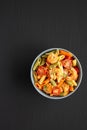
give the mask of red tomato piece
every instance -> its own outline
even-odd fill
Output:
[[[74,67],[77,72],[78,73],[79,73],[79,69],[76,65],[76,67]]]
[[[41,76],[46,75],[47,71],[47,68],[43,66],[39,66],[37,70],[37,74]]]
[[[70,69],[72,66],[72,60],[68,59],[66,59],[62,61],[62,65],[67,69]]]
[[[65,59],[73,60],[74,58],[69,56],[65,56]]]
[[[60,93],[64,90],[62,88],[54,87],[53,90],[53,95],[57,96],[61,94]]]

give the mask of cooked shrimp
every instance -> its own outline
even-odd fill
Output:
[[[53,64],[57,62],[58,60],[58,55],[53,53],[50,53],[47,58],[47,62]]]
[[[63,85],[64,92],[68,92],[69,90],[69,85],[65,83]]]
[[[76,72],[75,68],[72,67],[71,70],[71,75],[69,76],[67,76],[67,80],[75,80],[76,81],[78,77],[77,70]]]
[[[62,85],[63,91],[64,89],[63,96],[66,96],[69,92],[69,85],[65,83],[63,83]]]

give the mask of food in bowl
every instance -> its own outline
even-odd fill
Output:
[[[54,49],[44,53],[37,58],[33,65],[32,70],[34,81],[34,86],[39,90],[51,97],[62,97],[66,96],[75,91],[78,85],[78,82],[80,74],[80,67],[79,69],[77,58],[70,52],[66,50],[62,49]]]

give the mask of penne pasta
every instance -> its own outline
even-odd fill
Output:
[[[57,85],[55,81],[52,79],[50,81],[53,86],[56,86]]]
[[[33,67],[33,70],[36,70],[38,66],[39,66],[41,62],[41,58],[38,58]]]
[[[46,53],[47,56],[51,54],[51,53],[55,53],[57,51],[55,50],[53,51],[49,51],[51,52]]]
[[[75,58],[72,62],[74,67],[75,66],[77,65],[77,62]]]
[[[42,84],[44,81],[46,77],[46,75],[43,75],[39,81],[39,84]]]
[[[42,83],[45,85],[49,83],[50,81],[49,77],[48,79],[47,79]]]
[[[41,61],[40,65],[44,65],[46,63],[45,58],[42,58]]]
[[[56,49],[55,54],[59,55],[59,50],[57,50]]]
[[[34,72],[33,74],[35,82],[39,81],[38,80],[36,73]]]
[[[71,86],[77,86],[77,83],[73,80],[65,80],[67,81],[65,82]]]
[[[59,56],[58,57],[58,61],[60,61],[64,59],[65,57],[65,55],[61,55]]]

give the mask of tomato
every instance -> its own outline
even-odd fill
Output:
[[[74,67],[77,72],[78,74],[79,72],[79,68],[78,67]]]
[[[43,66],[39,66],[37,70],[37,74],[41,76],[46,75],[47,71],[47,68]]]
[[[73,86],[69,86],[69,91],[73,92],[74,91],[74,87]]]
[[[68,59],[66,59],[62,61],[62,65],[67,69],[70,69],[72,66],[72,60]]]
[[[65,56],[65,59],[73,60],[74,58],[69,56]]]
[[[60,87],[61,88],[55,87],[53,89],[53,95],[57,96],[61,94],[62,91],[63,93],[63,89]]]

